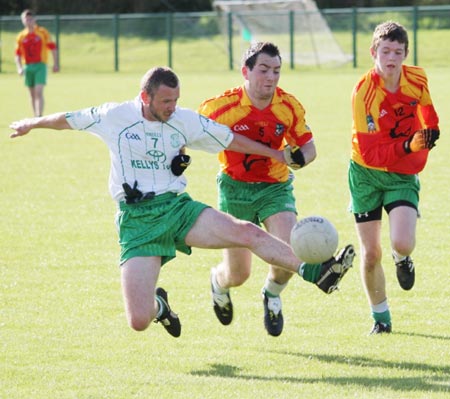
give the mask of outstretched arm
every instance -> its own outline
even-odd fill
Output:
[[[270,148],[270,147],[250,139],[244,136],[234,132],[234,137],[227,149],[233,151],[243,153],[260,155],[276,159],[278,162],[286,163],[283,151]]]
[[[11,123],[9,127],[16,131],[9,136],[13,138],[25,135],[33,129],[39,128],[59,130],[68,129],[72,129],[68,123],[65,117],[66,113],[62,112],[61,113],[57,113],[46,116],[25,119],[17,121]]]

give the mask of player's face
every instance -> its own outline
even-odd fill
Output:
[[[408,54],[405,50],[405,44],[396,41],[384,40],[380,42],[378,47],[376,51],[372,51],[372,55],[374,59],[375,63],[375,67],[378,74],[385,78],[399,76],[401,69],[402,64]]]
[[[246,81],[246,89],[250,97],[257,100],[271,100],[280,78],[281,62],[279,57],[272,57],[264,53],[258,55],[254,68],[251,70],[245,66],[243,69],[243,74]]]
[[[34,17],[31,15],[27,15],[22,18],[22,22],[25,28],[31,29],[34,27],[35,21]]]
[[[175,110],[180,94],[180,87],[173,88],[163,85],[161,85],[151,97],[146,92],[141,92],[141,97],[143,104],[143,114],[146,119],[153,121],[167,122],[168,120]]]

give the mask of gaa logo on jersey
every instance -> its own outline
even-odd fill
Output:
[[[232,127],[232,130],[235,132],[241,132],[250,130],[250,128],[245,124],[237,124]]]
[[[126,132],[125,137],[129,140],[134,140],[141,141],[141,139],[139,135],[135,133]]]

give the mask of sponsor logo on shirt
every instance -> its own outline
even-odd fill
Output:
[[[157,170],[159,169],[159,165],[157,161],[141,160],[131,160],[131,166],[136,169],[146,169]]]
[[[148,155],[156,161],[160,162],[164,162],[166,159],[166,154],[156,149],[152,149],[146,152],[147,156]]]

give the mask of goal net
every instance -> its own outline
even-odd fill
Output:
[[[224,32],[228,32],[228,15],[232,15],[233,57],[234,63],[240,63],[241,56],[250,43],[261,41],[269,41],[275,43],[279,48],[285,62],[292,62],[298,65],[312,65],[319,66],[327,64],[332,65],[339,65],[350,61],[352,57],[344,52],[337,42],[324,17],[313,0],[215,0],[213,4],[214,8],[221,13]]]

